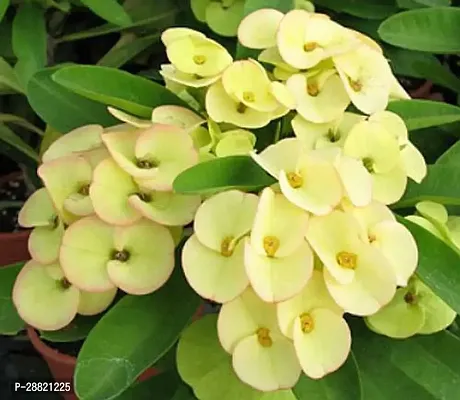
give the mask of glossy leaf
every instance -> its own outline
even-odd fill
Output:
[[[7,10],[10,5],[10,0],[0,0],[0,23],[3,19],[3,17],[4,17]]]
[[[414,130],[447,124],[460,121],[460,107],[441,102],[426,100],[401,100],[397,101],[393,101],[388,105],[387,110],[391,111],[399,115],[405,122],[408,130]]]
[[[13,265],[0,267],[0,311],[1,309],[0,318],[0,335],[16,335],[17,333],[25,328],[25,324],[19,316],[12,301],[12,289],[17,276],[25,263],[23,263]]]
[[[4,124],[0,123],[0,140],[7,143],[24,154],[35,162],[40,162],[39,157],[36,151],[31,147],[18,135],[10,129]]]
[[[398,217],[399,222],[405,225],[411,232],[417,242],[419,253],[419,261],[416,275],[453,309],[460,314],[460,291],[458,290],[460,286],[460,253],[450,246],[420,226],[406,219]]]
[[[298,383],[292,390],[298,399],[319,400],[327,399],[330,400],[358,400],[363,399],[363,395],[360,380],[360,376],[354,355],[351,353],[346,362],[339,370],[319,380],[313,380],[302,374]]]
[[[117,0],[80,0],[83,4],[94,12],[94,13],[107,21],[119,26],[126,26],[131,24],[132,22],[130,17],[123,8],[118,2]]]
[[[12,114],[6,114],[0,113],[0,123],[4,123],[9,124],[20,126],[25,129],[29,131],[33,132],[43,137],[44,133],[44,132],[39,128],[34,125],[25,119],[16,115]]]
[[[418,202],[428,200],[448,205],[460,205],[460,186],[455,183],[460,181],[460,170],[457,165],[453,164],[432,165],[428,166],[428,173],[424,180],[419,184],[409,180],[406,191],[402,199],[392,207],[396,209],[413,206]]]
[[[425,8],[406,11],[391,16],[380,25],[378,32],[381,38],[386,42],[395,46],[409,49],[441,54],[455,53],[460,52],[460,8],[452,7],[436,7],[434,8]]]
[[[18,10],[13,22],[12,39],[13,50],[18,60],[15,66],[15,70],[23,86],[25,87],[33,75],[47,64],[47,41],[46,24],[43,10],[38,5],[32,4],[24,4]]]
[[[450,6],[451,4],[451,0],[413,0],[417,3],[430,7],[435,7]]]
[[[368,329],[361,320],[354,320],[352,332],[354,341],[352,345],[362,376],[362,383],[367,399],[378,400],[415,398],[419,400],[439,400],[455,398],[460,380],[460,365],[458,361],[458,355],[460,351],[460,340],[448,332],[441,332],[433,335],[413,337],[405,340],[396,340],[375,334]]]
[[[161,105],[177,105],[188,107],[188,105],[171,92],[164,87],[147,79],[122,71],[112,68],[97,66],[69,66],[57,71],[53,76],[53,80],[64,87],[80,95],[92,100],[121,109],[129,113],[146,118],[150,118],[152,109]]]
[[[114,398],[128,388],[142,372],[157,361],[172,347],[198,307],[199,299],[185,281],[180,266],[176,265],[175,272],[166,285],[158,291],[152,294],[141,296],[135,296],[127,295],[105,314],[88,336],[79,354],[74,378],[76,391],[80,399],[85,400],[93,399],[98,400]]]
[[[267,8],[276,9],[284,13],[291,11],[294,7],[295,3],[294,0],[246,0],[244,9],[243,16],[246,16],[260,9]],[[259,51],[247,48],[238,43],[236,53],[236,59],[252,58],[256,58]]]
[[[177,193],[190,194],[209,194],[224,190],[237,189],[245,191],[256,191],[277,182],[270,176],[248,156],[228,156],[230,157],[218,158],[198,164],[180,174],[174,181],[174,189]]]
[[[375,0],[371,1],[365,0],[353,0],[349,1],[337,0],[316,0],[314,3],[318,5],[326,7],[339,12],[344,12],[357,17],[372,19],[382,19],[395,13],[399,10],[395,5],[394,0]]]
[[[81,340],[85,339],[101,317],[100,315],[92,316],[84,316],[78,315],[68,326],[56,331],[40,331],[40,337],[45,340],[52,342],[72,342]]]
[[[440,156],[436,162],[437,165],[441,164],[444,165],[460,165],[460,141],[457,141],[454,145],[449,148],[445,153]]]
[[[18,79],[14,70],[1,56],[0,59],[0,94],[20,93],[24,93],[24,89],[22,88],[21,84]]]
[[[39,71],[30,81],[27,88],[27,95],[30,105],[39,116],[47,123],[62,133],[66,133],[78,127],[89,124],[100,124],[104,126],[116,125],[119,122],[109,114],[105,106],[80,96],[61,86],[54,82],[51,77],[53,73],[58,69],[50,68]]]

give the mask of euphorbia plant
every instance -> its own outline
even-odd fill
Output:
[[[198,399],[306,399],[316,395],[322,384],[362,397],[360,385],[343,378],[360,380],[355,363],[368,365],[372,352],[359,352],[361,342],[392,346],[393,340],[440,332],[452,325],[459,307],[456,297],[444,296],[447,284],[437,285],[425,266],[441,254],[458,263],[458,221],[437,203],[422,202],[417,205],[418,216],[398,217],[389,208],[400,203],[407,188],[422,184],[428,172],[422,153],[411,143],[404,115],[390,110],[410,98],[396,79],[379,45],[368,37],[332,21],[328,16],[299,9],[283,12],[268,8],[249,13],[238,27],[238,41],[247,48],[260,51],[258,56],[234,60],[226,47],[190,28],[171,28],[161,34],[169,62],[160,69],[168,89],[185,101],[154,107],[149,120],[122,101],[110,102],[109,112],[122,123],[111,127],[83,126],[56,140],[43,156],[38,172],[45,186],[29,198],[20,215],[21,225],[35,228],[29,240],[32,259],[17,276],[12,298],[22,319],[40,330],[58,330],[69,324],[76,314],[91,315],[104,311],[112,303],[118,290],[128,294],[98,322],[82,349],[75,378],[78,394],[83,398],[112,398],[128,387],[143,370],[154,363],[173,345],[186,323],[178,329],[176,337],[148,359],[150,343],[144,342],[128,351],[115,349],[110,357],[95,345],[100,334],[128,303],[144,307],[152,299],[167,300],[168,284],[187,283],[201,298],[220,304],[218,316],[205,316],[189,325],[179,338],[176,370]],[[123,368],[126,384],[119,390],[105,386],[85,387],[92,365],[119,364],[120,356],[129,368]],[[166,310],[190,307],[178,294],[172,304],[156,304]],[[176,329],[175,315],[165,315],[160,330]],[[434,251],[417,246],[417,241],[433,247]],[[373,374],[364,367],[363,380]],[[122,373],[113,366],[113,375]],[[400,352],[409,354],[403,344]]]

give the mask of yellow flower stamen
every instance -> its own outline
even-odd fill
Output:
[[[202,55],[195,55],[193,58],[194,63],[198,65],[203,65],[207,60],[206,56]]]
[[[303,184],[303,180],[302,176],[298,174],[293,172],[289,172],[288,174],[287,172],[287,179],[290,186],[295,189],[300,188]]]
[[[362,83],[358,80],[352,80],[350,77],[349,79],[349,83],[352,90],[356,92],[360,92],[361,91],[363,87]]]
[[[315,83],[308,83],[307,86],[307,91],[310,96],[314,97],[318,96],[319,92],[319,88],[317,84]]]
[[[309,333],[313,331],[314,327],[314,321],[311,315],[307,313],[303,313],[300,317],[301,329],[304,334]]]
[[[247,109],[247,106],[243,103],[238,103],[236,109],[237,112],[241,114],[244,114]]]
[[[274,257],[280,245],[280,242],[278,238],[273,236],[265,236],[263,240],[263,247],[268,257]]]
[[[318,43],[314,42],[308,42],[304,44],[304,48],[303,46],[305,52],[310,52],[318,48],[319,47]]]
[[[251,103],[255,102],[255,95],[254,93],[249,91],[245,91],[243,94],[243,98],[246,102],[250,102]]]
[[[221,243],[221,255],[225,256],[223,257],[228,257],[232,256],[234,250],[231,245],[234,238],[235,237],[230,236],[225,238],[224,238]]]
[[[358,258],[356,254],[344,251],[340,251],[336,256],[337,263],[342,267],[348,269],[355,269],[357,266],[357,258]]]
[[[270,331],[268,328],[262,327],[263,328],[259,328],[256,332],[257,336],[259,342],[262,347],[271,347],[273,343],[273,342],[270,336]]]

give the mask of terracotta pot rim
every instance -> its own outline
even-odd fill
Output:
[[[77,359],[75,357],[62,353],[55,349],[49,346],[44,342],[41,339],[34,328],[30,326],[27,326],[27,334],[32,344],[37,351],[46,359],[50,359],[58,363],[63,364],[74,367],[76,366]]]
[[[416,98],[424,98],[430,95],[431,91],[431,90],[434,85],[432,81],[427,80],[420,86],[418,88],[411,91],[410,92],[411,97]]]
[[[30,230],[28,229],[26,230],[22,230],[14,232],[0,232],[0,241],[6,241],[12,238],[24,238],[29,236],[30,232]]]

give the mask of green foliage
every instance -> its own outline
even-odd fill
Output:
[[[123,27],[128,26],[133,22],[130,17],[126,12],[123,7],[119,4],[117,0],[80,0],[83,4],[93,11],[96,14],[107,21],[112,23]]]
[[[20,83],[13,68],[0,56],[0,94],[20,93],[24,93],[24,89],[22,88]]]
[[[96,324],[100,320],[100,315],[94,316],[85,316],[77,315],[75,319],[67,326],[59,330],[55,331],[40,331],[40,335],[41,339],[46,340],[52,342],[72,342],[81,340],[85,339]]]
[[[428,52],[440,54],[460,53],[460,8],[450,7],[437,7],[435,8],[428,8],[411,10],[396,14],[384,21],[380,26],[378,32],[381,38],[386,42],[396,46],[408,49]]]
[[[143,296],[134,296],[128,295],[123,298],[109,311],[104,316],[89,334],[78,356],[75,378],[75,385],[79,398],[83,400],[113,398],[128,388],[142,372],[161,358],[176,342],[180,333],[190,321],[191,317],[197,309],[199,304],[199,298],[188,285],[183,277],[180,265],[176,265],[176,269],[173,275],[165,286],[155,293]]]
[[[0,123],[0,140],[7,143],[34,161],[39,163],[39,157],[35,150],[32,148],[22,139],[4,124]]]
[[[224,190],[236,189],[248,191],[259,190],[276,182],[276,180],[270,176],[248,156],[231,156],[211,160],[196,165],[180,174],[174,181],[174,189],[177,193],[190,194],[209,194]]]
[[[177,105],[188,107],[187,103],[183,101],[163,86],[149,80],[145,78],[112,68],[97,66],[69,66],[61,69],[53,74],[53,80],[60,85],[77,94],[97,102],[115,107],[140,117],[150,118],[152,109],[161,105]]]
[[[374,0],[370,1],[366,0],[354,0],[350,1],[334,0],[316,0],[314,3],[331,9],[335,11],[347,13],[361,18],[380,19],[387,17],[398,11],[398,9],[395,4],[394,0]]]
[[[23,266],[23,263],[13,265],[4,267],[0,267],[0,308],[1,312],[0,325],[0,334],[5,335],[16,335],[17,333],[25,328],[25,324],[19,316],[12,301],[12,290],[16,278]]]

